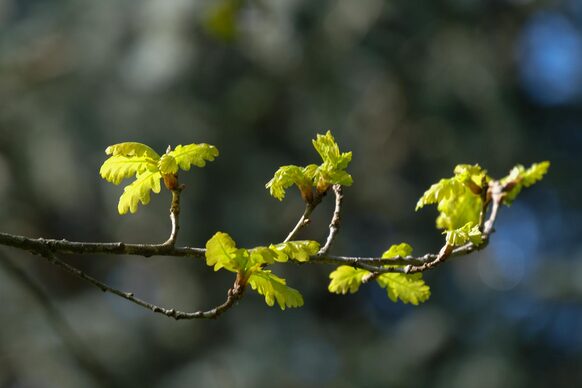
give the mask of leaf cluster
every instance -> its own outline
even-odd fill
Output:
[[[319,243],[312,241],[293,241],[277,244],[273,244],[268,247],[262,246],[249,249],[237,248],[235,241],[227,234],[222,232],[217,232],[206,244],[206,264],[214,267],[215,271],[225,269],[238,274],[244,285],[249,284],[253,290],[264,296],[266,304],[272,307],[276,301],[282,310],[288,307],[299,307],[303,305],[303,298],[299,291],[288,286],[285,279],[278,277],[269,270],[263,269],[266,265],[293,260],[300,262],[305,262],[319,250]]]
[[[405,303],[410,303],[414,305],[424,302],[430,297],[430,287],[423,281],[421,273],[414,274],[392,273],[383,273],[375,277],[376,283],[381,287],[386,289],[387,295],[394,303],[399,300]],[[339,267],[329,275],[331,280],[328,288],[330,292],[340,294],[353,293],[357,292],[362,284],[372,277],[372,273],[367,270],[344,265]],[[402,243],[397,245],[392,245],[382,256],[388,263],[383,267],[392,267],[389,263],[390,259],[409,256],[412,252],[412,247],[406,243]]]
[[[281,201],[285,196],[287,189],[293,185],[297,186],[304,201],[309,202],[313,201],[314,196],[313,187],[317,196],[326,192],[330,186],[336,184],[346,186],[351,186],[353,182],[351,175],[346,170],[351,160],[352,156],[351,152],[340,153],[339,147],[330,131],[323,135],[318,134],[316,138],[312,142],[314,147],[322,159],[321,165],[312,164],[302,167],[294,165],[281,166],[275,173],[273,178],[266,184],[266,188],[269,189],[271,195]]]
[[[179,145],[173,150],[169,148],[167,152],[161,156],[148,146],[144,144],[133,142],[126,142],[108,146],[105,152],[111,156],[101,165],[100,174],[102,178],[116,185],[120,184],[125,179],[136,177],[133,182],[125,187],[118,204],[118,213],[125,214],[129,211],[135,214],[140,201],[144,206],[150,202],[150,192],[159,193],[161,188],[160,180],[163,179],[166,186],[170,191],[178,189],[177,176],[179,168],[187,172],[193,164],[198,167],[204,167],[207,161],[213,161],[219,154],[217,148],[207,144],[190,144],[185,146]]]

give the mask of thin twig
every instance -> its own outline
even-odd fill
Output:
[[[215,318],[233,306],[237,300],[242,297],[244,290],[244,285],[239,285],[238,276],[233,287],[228,292],[226,301],[222,304],[207,311],[185,312],[174,309],[164,308],[135,297],[132,292],[126,292],[112,287],[96,279],[77,268],[61,260],[51,251],[37,252],[51,263],[60,267],[66,271],[85,281],[86,281],[105,292],[109,292],[128,300],[138,305],[154,312],[162,314],[177,320],[186,319],[211,319]]]
[[[329,233],[326,241],[323,247],[319,250],[318,255],[325,255],[329,250],[339,230],[341,218],[341,211],[343,196],[343,191],[341,185],[333,185],[333,191],[335,195],[335,206],[334,211],[329,227]]]
[[[172,196],[172,202],[170,210],[170,216],[172,228],[171,233],[169,238],[163,245],[169,246],[173,247],[177,239],[179,229],[180,229],[179,219],[180,209],[180,196],[184,186],[182,185],[177,188],[171,190]]]
[[[0,265],[7,274],[29,292],[44,312],[48,322],[53,328],[60,338],[64,346],[79,365],[82,368],[100,385],[111,387],[122,387],[127,385],[118,381],[118,378],[113,376],[107,369],[92,353],[89,347],[84,344],[46,293],[27,273],[15,264],[6,256],[0,251]]]
[[[284,242],[288,242],[294,239],[299,231],[310,223],[310,219],[311,215],[315,209],[321,202],[326,193],[325,192],[321,194],[316,193],[310,200],[306,202],[305,208],[303,213],[299,220],[295,226],[285,239]]]

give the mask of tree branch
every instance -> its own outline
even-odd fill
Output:
[[[325,192],[321,194],[316,193],[311,199],[306,201],[305,209],[302,215],[297,223],[293,229],[287,236],[283,242],[288,242],[294,239],[299,231],[310,223],[310,219],[311,215],[315,209],[321,202],[326,193]]]
[[[51,263],[61,268],[79,278],[93,285],[104,292],[109,292],[156,313],[159,313],[177,320],[186,319],[211,319],[215,318],[233,306],[237,300],[242,297],[244,290],[244,285],[240,284],[238,276],[233,287],[228,292],[226,301],[222,304],[207,311],[185,312],[174,309],[161,307],[138,298],[131,292],[125,292],[110,286],[96,279],[77,268],[61,260],[52,252],[47,250],[43,252],[41,251],[36,253],[46,259]]]
[[[343,196],[343,191],[341,185],[333,185],[333,191],[335,195],[335,206],[334,211],[329,227],[329,233],[326,241],[323,247],[319,250],[318,255],[325,255],[329,250],[339,230],[341,217],[341,211]]]

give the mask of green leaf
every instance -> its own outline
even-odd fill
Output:
[[[157,161],[160,157],[152,148],[144,144],[135,142],[123,142],[125,143],[120,143],[109,146],[105,151],[107,155],[117,156],[118,155],[130,157],[137,156],[145,156],[153,159]]]
[[[277,259],[277,253],[268,247],[260,246],[261,247],[256,247],[249,250],[250,256],[250,260],[254,263],[262,265],[263,264],[270,264],[274,263]]]
[[[138,204],[140,202],[145,205],[149,203],[150,199],[150,192],[159,193],[161,188],[160,183],[161,175],[159,171],[155,170],[149,170],[138,174],[136,180],[124,188],[124,191],[120,198],[118,205],[118,210],[120,214],[125,214],[129,211],[133,213],[137,212]]]
[[[454,246],[458,246],[466,244],[467,242],[471,242],[477,245],[482,244],[483,240],[481,231],[479,230],[479,226],[471,222],[467,222],[463,227],[445,232],[447,244]]]
[[[274,306],[275,300],[283,311],[287,307],[300,307],[304,303],[302,295],[297,290],[287,286],[285,280],[275,275],[269,270],[259,270],[253,271],[248,280],[248,284],[260,294],[265,296],[265,302],[270,306]]]
[[[306,173],[312,171],[314,165],[303,168],[293,165],[287,165],[279,168],[275,173],[273,178],[264,186],[269,190],[271,195],[281,201],[282,201],[285,196],[286,189],[296,184],[300,191],[311,190],[312,182],[312,177],[310,178]]]
[[[328,289],[330,292],[338,294],[345,294],[349,291],[351,293],[357,292],[362,283],[363,277],[371,273],[369,271],[344,265],[339,267],[329,275],[331,280]]]
[[[465,186],[460,182],[453,178],[448,179],[442,179],[437,183],[433,184],[423,195],[418,201],[416,206],[416,210],[418,210],[426,205],[438,203],[442,201],[465,192]]]
[[[329,164],[336,169],[341,170],[346,168],[350,162],[352,157],[352,152],[340,153],[339,147],[330,131],[329,131],[324,135],[318,134],[315,140],[312,141],[314,147],[321,157],[324,162]]]
[[[352,159],[352,152],[341,153],[337,144],[330,131],[323,135],[318,134],[315,140],[313,140],[313,145],[323,160],[323,164],[318,167],[314,175],[314,182],[318,188],[336,184],[350,186],[353,182],[352,176],[345,171]]]
[[[169,153],[175,160],[180,169],[187,171],[190,170],[191,165],[194,165],[198,167],[204,167],[207,161],[213,161],[219,154],[218,149],[214,146],[202,143],[203,144],[190,144],[185,146],[179,145],[172,151]]]
[[[437,208],[440,213],[436,221],[437,227],[441,229],[450,230],[458,229],[468,223],[478,224],[480,218],[480,214],[482,210],[482,200],[480,196],[473,194],[467,187],[462,194],[450,197],[439,202]]]
[[[274,244],[269,247],[276,255],[275,260],[279,262],[285,262],[291,259],[300,262],[305,262],[309,260],[310,256],[315,255],[319,250],[320,245],[317,241],[304,240],[300,241],[291,241],[278,244]]]
[[[167,154],[163,154],[165,155],[162,155],[158,163],[158,167],[161,173],[165,175],[168,174],[176,174],[178,171],[178,165],[175,158],[171,155]]]
[[[455,179],[464,184],[474,194],[480,194],[483,188],[485,188],[487,184],[491,179],[487,174],[487,171],[483,169],[477,164],[473,165],[465,164],[460,164],[455,167],[454,171],[455,175]]]
[[[513,188],[509,190],[504,197],[503,203],[506,205],[510,205],[521,191],[523,187],[529,187],[538,181],[542,179],[547,172],[550,166],[550,161],[543,161],[545,162],[535,163],[526,170],[523,165],[516,165],[505,178],[501,179],[501,184],[513,184]]]
[[[117,185],[124,179],[133,177],[148,170],[156,169],[156,160],[155,160],[148,156],[126,156],[117,154],[119,155],[113,155],[104,162],[100,169],[100,174],[102,178]]]
[[[382,258],[386,258],[388,259],[398,257],[404,257],[408,256],[412,253],[413,249],[409,244],[405,243],[403,243],[396,245],[392,245],[388,250],[383,253]]]
[[[227,233],[221,232],[217,232],[206,244],[206,253],[205,251],[206,262],[208,266],[214,266],[214,270],[217,271],[224,268],[232,272],[237,272],[240,270],[244,270],[248,260],[248,252],[244,249],[238,249],[235,242]]]
[[[405,303],[409,303],[416,305],[429,299],[430,295],[430,290],[429,286],[425,284],[420,273],[414,274],[390,273],[386,273],[379,276],[376,280],[381,287],[386,288],[388,297],[395,303],[398,299]]]
[[[529,187],[536,183],[536,182],[540,181],[547,172],[550,166],[550,161],[545,161],[540,163],[535,163],[523,173],[522,183],[525,187]]]

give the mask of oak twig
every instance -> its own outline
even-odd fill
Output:
[[[181,193],[185,186],[181,185],[181,186],[171,190],[172,196],[172,201],[170,211],[171,226],[172,225],[170,237],[168,239],[163,245],[173,247],[177,239],[179,229],[180,229],[179,219],[180,209],[180,199]]]
[[[334,211],[329,227],[329,233],[326,241],[323,247],[322,246],[317,255],[321,256],[326,254],[329,250],[339,230],[341,217],[341,211],[343,196],[343,191],[341,185],[333,185],[333,191],[335,195],[335,206]]]

